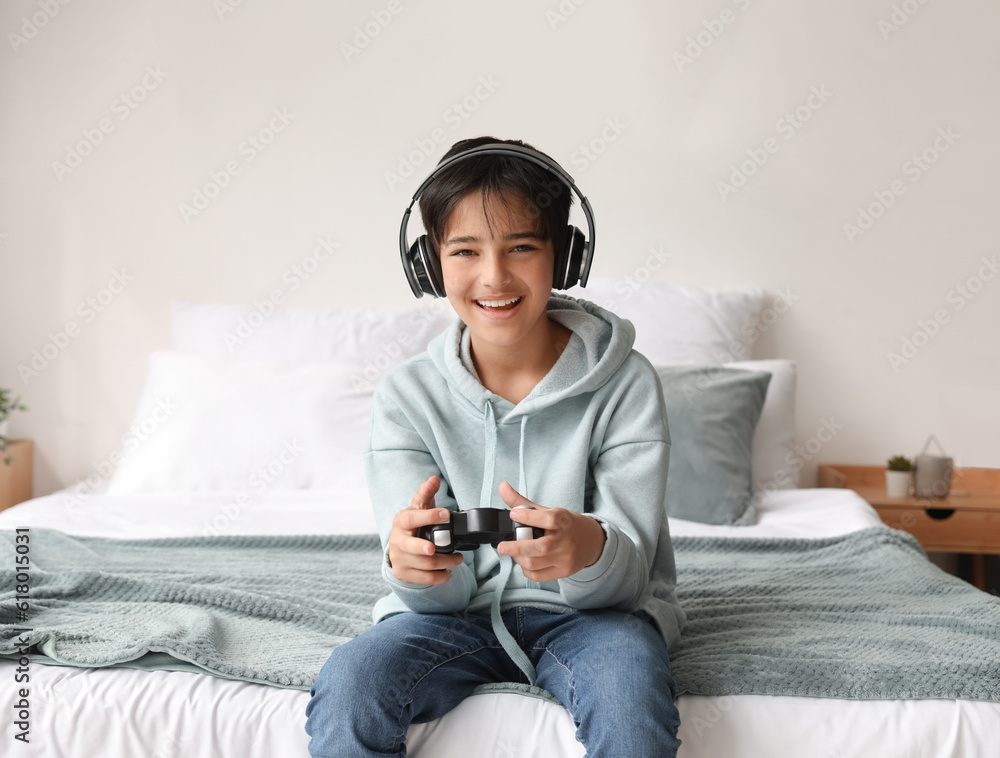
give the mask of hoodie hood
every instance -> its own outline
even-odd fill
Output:
[[[633,323],[589,301],[553,292],[546,307],[549,317],[571,330],[572,336],[552,369],[520,403],[515,405],[485,388],[462,360],[463,343],[468,350],[469,328],[458,318],[428,345],[428,352],[434,364],[447,382],[452,392],[468,410],[479,416],[487,412],[486,405],[492,405],[498,422],[511,421],[520,416],[528,416],[565,398],[597,390],[609,381],[631,352],[635,337]]]

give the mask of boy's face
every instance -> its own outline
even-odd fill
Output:
[[[509,197],[507,207],[495,200],[488,205],[493,226],[492,232],[483,211],[481,192],[475,191],[462,199],[448,220],[440,250],[441,273],[447,296],[457,314],[472,332],[473,346],[531,347],[549,330],[546,309],[552,286],[554,255],[552,241],[537,238],[536,222],[527,216],[525,203],[519,198]]]

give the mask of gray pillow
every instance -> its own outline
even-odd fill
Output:
[[[752,461],[752,442],[771,377],[769,372],[730,368],[723,366],[666,366],[655,368],[661,381],[666,406],[671,446],[665,504],[667,516],[710,524],[746,525],[754,523]]]

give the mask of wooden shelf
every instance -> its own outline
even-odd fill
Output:
[[[32,480],[33,464],[33,441],[25,439],[10,439],[5,450],[0,451],[0,511],[32,498],[33,486]],[[12,458],[10,465],[3,463],[6,457]]]

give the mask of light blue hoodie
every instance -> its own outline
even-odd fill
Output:
[[[679,638],[685,619],[674,592],[676,570],[664,507],[670,439],[659,377],[647,359],[632,349],[635,333],[632,323],[588,301],[553,292],[547,305],[548,315],[574,333],[554,366],[517,406],[486,389],[478,379],[469,355],[469,329],[458,319],[430,343],[427,350],[391,371],[377,386],[365,460],[368,487],[386,557],[393,516],[408,505],[422,482],[434,474],[443,480],[434,504],[452,510],[485,507],[507,508],[497,490],[504,479],[533,503],[588,513],[602,524],[607,538],[599,561],[567,578],[540,583],[526,579],[517,564],[502,571],[497,550],[488,544],[468,553],[443,586],[399,582],[385,559],[382,573],[392,592],[374,605],[374,621],[402,611],[490,613],[492,601],[500,599],[493,621],[496,631],[499,611],[517,605],[556,611],[603,608],[638,613],[652,619],[670,648]],[[497,579],[510,572],[509,579],[497,595]]]

